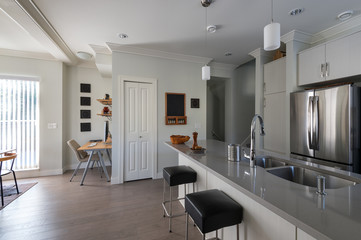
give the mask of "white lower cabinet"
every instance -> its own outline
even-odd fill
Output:
[[[302,229],[297,228],[297,240],[315,240],[317,239],[313,237],[301,230]]]
[[[306,233],[298,231],[295,226],[244,194],[212,173],[181,154],[179,154],[179,165],[184,165],[189,166],[197,172],[197,177],[196,190],[199,191],[209,189],[220,189],[240,204],[243,208],[243,221],[240,225],[240,239],[249,240],[297,240],[304,239],[302,240],[314,239],[312,238],[308,238]],[[225,240],[231,240],[236,239],[236,226],[231,226],[218,231],[219,237]],[[179,186],[179,196],[184,196],[184,191],[183,186]],[[214,233],[210,233],[206,236],[207,238],[215,236]]]

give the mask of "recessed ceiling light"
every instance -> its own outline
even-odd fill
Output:
[[[123,39],[128,38],[128,35],[123,33],[119,33],[118,36],[119,38]]]
[[[292,10],[289,12],[289,15],[294,16],[301,14],[304,10],[304,8],[296,8]]]
[[[228,56],[232,56],[232,53],[231,52],[227,52],[223,55]]]
[[[216,32],[217,29],[216,25],[210,25],[208,26],[207,27],[207,32],[212,33]]]
[[[343,21],[348,19],[352,17],[353,13],[353,12],[352,10],[348,10],[348,11],[343,12],[338,15],[337,18],[341,21]]]
[[[85,60],[89,60],[91,59],[93,55],[89,53],[81,51],[78,51],[76,54],[78,58]]]

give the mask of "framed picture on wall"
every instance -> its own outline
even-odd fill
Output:
[[[87,132],[91,131],[91,123],[80,123],[80,128],[81,132]]]
[[[89,84],[81,83],[80,86],[80,92],[83,93],[91,93],[91,84]]]
[[[91,98],[89,97],[80,97],[80,105],[83,106],[91,106]]]
[[[80,110],[80,118],[83,119],[90,119],[91,117],[91,110]]]
[[[199,99],[197,98],[191,98],[191,108],[199,108]]]

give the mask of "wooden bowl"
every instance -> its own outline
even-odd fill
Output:
[[[181,144],[188,141],[190,138],[189,136],[177,135],[171,135],[170,137],[172,144]]]

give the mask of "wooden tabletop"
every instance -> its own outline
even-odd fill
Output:
[[[4,150],[0,150],[0,155],[1,155],[8,152],[16,151],[16,149],[6,149]]]
[[[5,153],[3,157],[0,157],[0,162],[5,161],[11,160],[17,157],[17,154],[15,153]]]
[[[88,151],[95,150],[101,150],[112,149],[112,145],[111,143],[109,144],[105,144],[103,140],[102,142],[88,142],[79,148],[78,150]],[[92,147],[88,146],[93,143],[96,143],[96,145]]]

